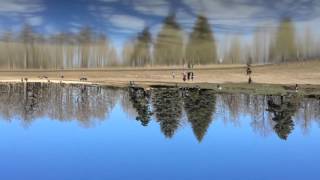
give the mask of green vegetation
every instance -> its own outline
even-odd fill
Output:
[[[294,25],[291,19],[289,18],[285,18],[281,22],[277,32],[276,37],[274,44],[271,45],[270,51],[271,60],[274,62],[282,62],[292,61],[297,59],[297,49],[295,39],[295,30]]]
[[[164,21],[163,26],[156,39],[154,50],[154,64],[161,65],[174,65],[183,64],[182,57],[183,59],[183,36],[182,31],[180,27],[176,21],[176,19],[175,15],[169,15]]]
[[[245,41],[243,34],[234,34],[226,35],[226,39],[218,43],[215,38],[212,26],[206,16],[199,15],[196,20],[191,33],[187,37],[178,22],[174,14],[171,14],[164,19],[161,29],[154,40],[148,27],[144,28],[138,35],[125,43],[121,58],[119,58],[114,47],[107,37],[104,32],[97,32],[87,26],[80,28],[79,33],[68,33],[64,32],[48,35],[43,35],[34,31],[33,27],[25,23],[18,35],[10,31],[4,32],[0,39],[0,68],[12,70],[15,69],[65,69],[88,68],[102,68],[119,65],[135,67],[141,67],[157,65],[165,66],[184,65],[204,65],[220,63],[234,64],[253,63],[259,64],[274,63],[282,63],[300,60],[316,59],[320,55],[317,49],[317,43],[310,28],[306,28],[303,36],[298,36],[296,32],[294,22],[289,18],[282,19],[278,26],[274,31],[270,30],[266,27],[258,26],[252,34],[254,39],[251,44]],[[224,43],[224,47],[220,46]]]
[[[132,55],[129,60],[129,65],[134,67],[139,66],[143,66],[150,65],[151,63],[151,56],[150,49],[152,41],[151,36],[151,35],[148,28],[145,28],[139,35],[134,45],[133,51]]]
[[[217,63],[217,56],[215,40],[214,36],[207,18],[203,16],[198,16],[197,22],[195,24],[193,31],[190,35],[189,42],[187,45],[186,51],[186,55],[187,63],[190,64],[212,64]]]
[[[209,90],[189,89],[185,91],[185,96],[183,99],[184,103],[184,107],[188,118],[188,121],[191,123],[193,131],[198,141],[201,142],[207,131],[213,119],[213,113],[215,113],[216,105],[216,100],[215,91],[211,90]]]
[[[156,118],[160,125],[161,130],[166,137],[168,138],[172,138],[178,128],[179,127],[182,114],[182,102],[179,89],[175,88],[164,89],[160,88],[161,89],[154,89],[152,95],[153,110]]]

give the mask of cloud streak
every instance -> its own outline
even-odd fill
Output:
[[[45,10],[45,6],[44,5],[41,1],[37,0],[1,0],[0,3],[0,15],[5,16],[23,16],[41,12]]]

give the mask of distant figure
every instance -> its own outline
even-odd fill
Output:
[[[28,80],[28,78],[24,78],[25,82],[29,81]]]
[[[64,75],[61,75],[61,79],[64,79]]]
[[[191,72],[187,72],[187,80],[189,81],[191,78]]]
[[[175,74],[176,73],[172,72],[172,78],[175,79]]]
[[[130,87],[134,87],[135,84],[134,81],[130,81],[129,83]]]
[[[219,83],[217,86],[217,89],[221,91],[222,89],[221,85]]]
[[[87,81],[87,78],[86,77],[82,77],[81,76],[80,81]]]
[[[299,88],[298,84],[296,84],[295,87],[295,91],[298,92]]]
[[[186,79],[186,73],[184,71],[183,76],[183,80],[185,83]]]
[[[194,72],[191,72],[191,79],[193,82],[194,78]]]
[[[250,76],[252,73],[252,71],[250,65],[247,66],[247,71],[246,72],[248,73],[246,74]]]
[[[22,77],[21,80],[22,83],[24,81]]]
[[[248,84],[252,84],[252,79],[253,78],[249,77],[248,82]]]

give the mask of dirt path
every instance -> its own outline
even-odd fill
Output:
[[[37,81],[46,82],[46,79],[40,79],[39,76],[47,76],[50,81],[55,82],[59,82],[62,80],[71,83],[78,83],[81,76],[82,77],[86,77],[90,83],[97,83],[113,85],[116,84],[121,85],[127,85],[131,81],[135,81],[136,83],[153,85],[171,83],[183,83],[182,78],[183,68],[141,68],[137,69],[123,68],[121,69],[88,70],[86,70],[42,71],[31,70],[27,71],[16,71],[12,72],[6,71],[0,71],[0,81],[4,82],[13,81],[21,82],[21,77],[28,77],[29,81]],[[252,78],[254,83],[271,84],[279,84],[284,85],[301,84],[320,85],[320,62],[316,61],[310,61],[312,62],[300,63],[296,63],[277,65],[255,66],[252,68],[253,72]],[[195,80],[186,83],[213,83],[211,84],[245,83],[249,80],[245,73],[245,66],[237,65],[214,65],[216,66],[200,67],[195,69]],[[172,73],[176,74],[176,79],[172,78]],[[63,75],[63,80],[59,77]]]

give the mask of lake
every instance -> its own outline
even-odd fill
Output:
[[[320,158],[317,154],[320,150],[320,100],[318,96],[304,96],[294,93],[281,96],[275,95],[231,94],[196,88],[155,88],[148,90],[140,88],[120,88],[101,86],[31,83],[25,84],[0,84],[0,179],[22,180],[31,179],[60,180],[75,179],[79,180],[126,179],[184,179],[247,179],[271,180],[280,179],[319,179],[319,168]]]

